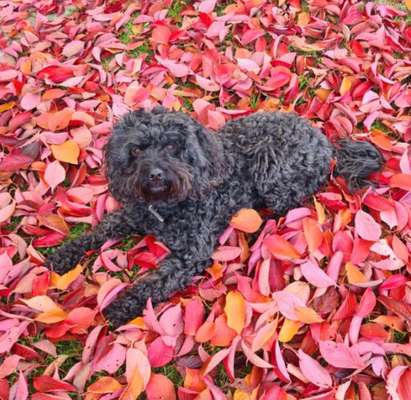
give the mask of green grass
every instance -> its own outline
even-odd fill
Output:
[[[154,55],[154,52],[148,42],[144,42],[143,44],[128,52],[128,55],[133,58],[136,58],[143,54],[146,54],[151,57]]]
[[[17,227],[20,223],[22,219],[22,217],[20,216],[13,216],[10,221],[10,223],[5,226],[6,230],[10,232],[14,232]]]
[[[168,364],[164,366],[157,368],[152,368],[153,372],[158,374],[162,374],[168,378],[177,387],[178,387],[182,386],[184,381],[183,378],[178,371],[175,365],[176,364]]]
[[[73,6],[74,5],[70,5],[66,7],[63,15],[66,17],[72,16],[72,15],[78,11],[77,7]]]
[[[189,111],[192,112],[194,111],[194,109],[192,105],[192,101],[188,98],[187,97],[183,97],[182,99],[183,105],[184,108]]]
[[[178,21],[181,20],[181,14],[184,9],[190,4],[190,0],[175,0],[171,5],[168,10],[167,16],[172,18],[173,19]]]
[[[403,332],[395,330],[393,332],[393,341],[396,343],[404,344],[408,343],[409,339],[409,335],[408,332]]]
[[[90,226],[90,224],[84,223],[79,223],[75,225],[70,229],[70,232],[67,238],[67,240],[72,240],[77,238],[81,236],[87,231],[89,230]]]
[[[253,93],[250,98],[250,103],[249,101],[250,107],[254,110],[256,110],[260,102],[260,93]]]
[[[405,2],[398,0],[374,0],[375,3],[380,4],[388,5],[396,8],[402,11],[405,11],[406,13],[407,9],[405,3]]]
[[[118,38],[124,44],[128,44],[132,42],[133,40],[134,35],[133,30],[133,22],[130,20],[122,27],[121,32]]]

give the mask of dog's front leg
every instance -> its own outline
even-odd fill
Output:
[[[183,259],[171,256],[163,262],[158,270],[144,277],[138,282],[119,295],[119,297],[106,307],[103,311],[104,316],[112,323],[114,327],[118,327],[126,323],[132,319],[142,314],[149,297],[154,305],[166,300],[174,293],[188,286],[196,274],[200,274],[210,263],[209,254],[202,257],[198,253],[190,252],[190,254],[185,254]]]
[[[85,254],[85,251],[97,249],[103,245],[107,240],[114,239],[118,239],[134,233],[145,234],[141,230],[141,224],[136,219],[137,213],[125,208],[107,215],[91,232],[85,234],[78,238],[64,244],[48,257],[46,264],[59,274],[63,274],[75,267]]]

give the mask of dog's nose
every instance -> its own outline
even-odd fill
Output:
[[[164,172],[160,169],[159,168],[155,168],[150,171],[149,176],[150,181],[160,181],[164,179]]]

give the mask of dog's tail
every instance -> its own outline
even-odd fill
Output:
[[[384,161],[382,156],[378,150],[370,143],[366,142],[355,141],[348,139],[342,139],[335,143],[335,157],[337,162],[334,174],[345,178],[349,186],[350,190],[355,190],[359,188],[371,184],[368,179],[369,175],[380,170]]]

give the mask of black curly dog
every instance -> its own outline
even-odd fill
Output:
[[[333,146],[324,135],[305,120],[293,114],[262,112],[228,122],[218,134],[212,133],[184,113],[167,111],[161,107],[149,112],[141,110],[129,113],[116,124],[106,149],[107,174],[112,195],[122,204],[123,208],[108,215],[93,231],[60,247],[48,260],[57,273],[65,273],[76,265],[88,250],[97,249],[110,239],[117,239],[133,234],[153,234],[173,252],[161,265],[159,269],[147,275],[125,291],[103,311],[104,315],[117,327],[141,313],[150,297],[154,305],[187,286],[195,275],[200,274],[210,263],[210,258],[218,238],[228,223],[231,216],[241,208],[269,208],[278,216],[303,202],[322,187],[329,179],[332,159],[336,158],[335,174],[343,176],[353,190],[368,183],[367,177],[382,166],[383,160],[379,152],[369,143],[343,140]]]

